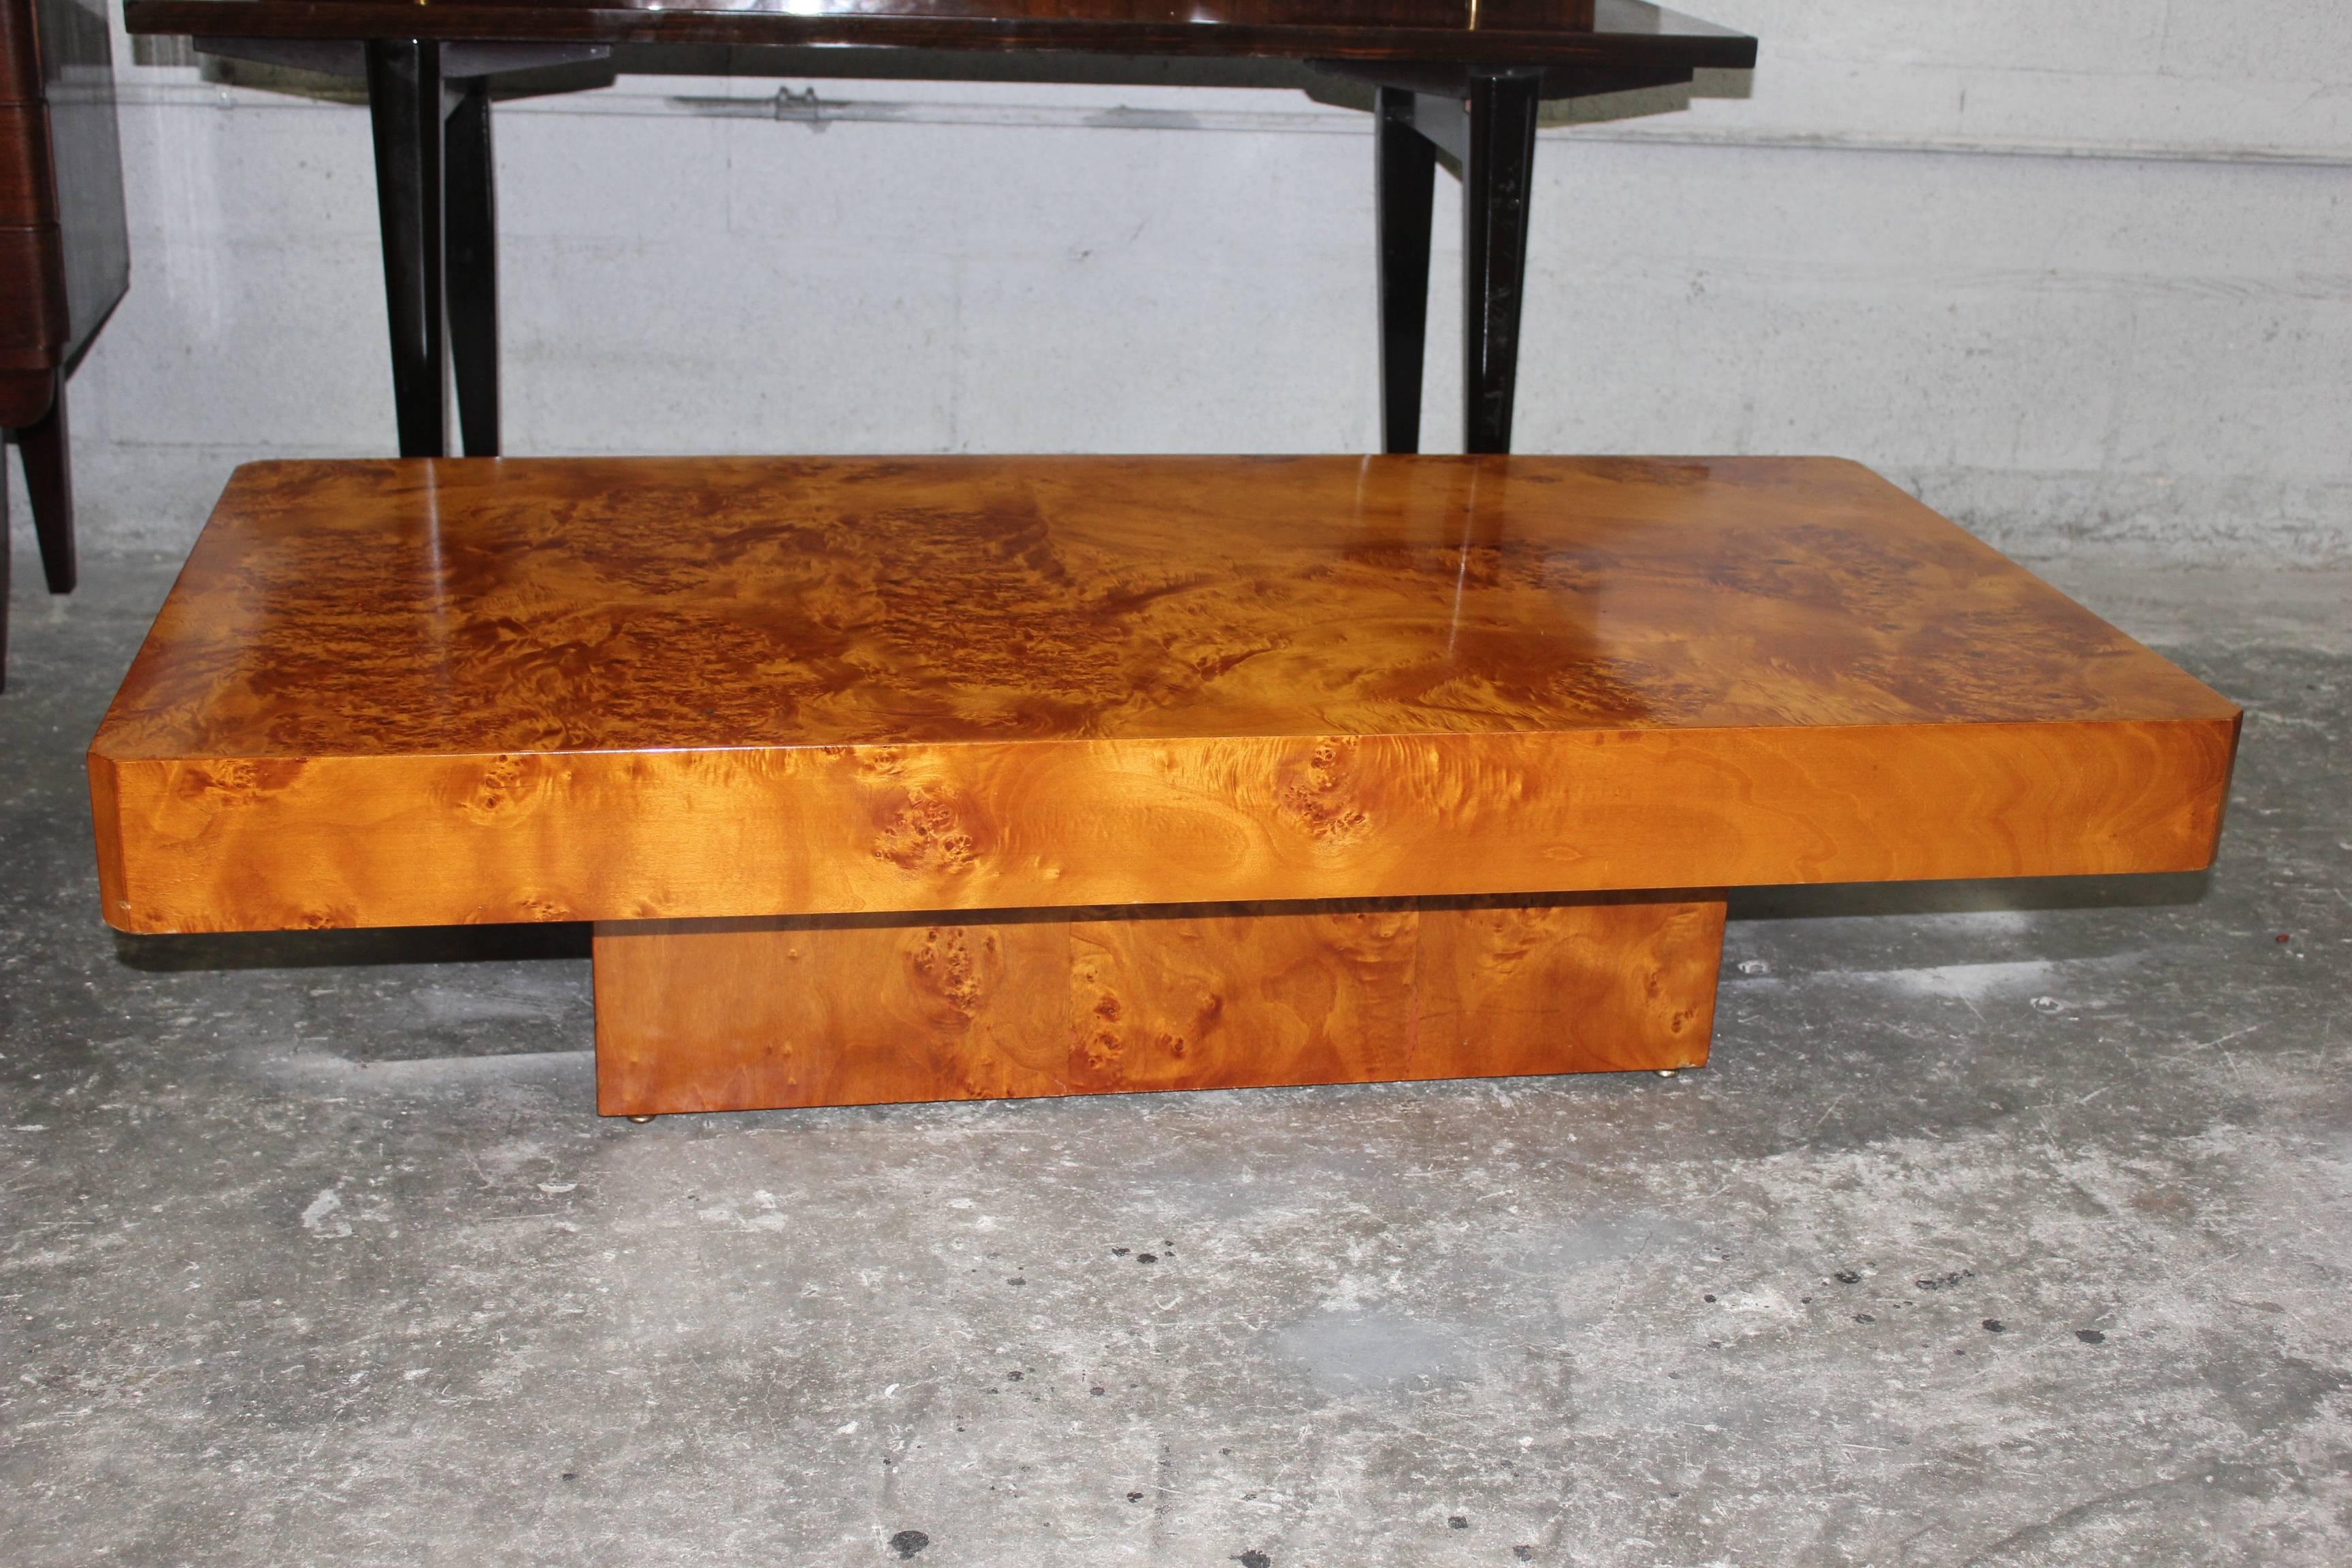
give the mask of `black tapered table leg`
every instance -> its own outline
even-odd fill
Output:
[[[1384,87],[1378,89],[1375,115],[1376,195],[1381,332],[1380,346],[1382,449],[1390,454],[1419,451],[1429,285],[1435,147],[1413,127],[1414,95],[1408,89]]]
[[[445,455],[446,447],[444,338],[444,219],[443,107],[439,44],[415,40],[373,40],[365,46],[400,452],[403,457]]]
[[[489,79],[476,77],[465,84],[447,119],[445,141],[447,321],[463,449],[470,457],[499,456],[500,437],[495,187]]]
[[[16,431],[36,533],[48,592],[60,595],[73,592],[78,578],[65,376],[58,374],[48,413],[37,423]]]
[[[1467,96],[1467,153],[1463,166],[1465,451],[1473,454],[1509,451],[1525,275],[1539,81],[1534,75],[1473,75]]]

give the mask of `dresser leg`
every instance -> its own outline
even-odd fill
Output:
[[[1467,154],[1463,166],[1465,452],[1502,453],[1510,449],[1540,78],[1531,75],[1473,75],[1467,95]]]
[[[1391,454],[1419,451],[1427,318],[1435,148],[1414,126],[1414,93],[1402,88],[1379,88],[1375,113],[1375,154],[1382,450]]]
[[[404,457],[439,457],[446,453],[444,301],[444,122],[439,44],[429,40],[373,40],[365,47],[400,453]]]
[[[47,414],[40,420],[16,432],[29,501],[48,592],[60,595],[73,592],[78,579],[66,387],[64,375],[58,374]]]
[[[446,126],[446,279],[449,336],[463,448],[469,458],[499,455],[500,426],[495,185],[489,79],[484,76],[466,82]]]
[[[1707,1057],[1725,911],[1719,892],[1672,892],[1509,900],[1385,900],[1080,910],[1013,910],[964,921],[898,916],[598,923],[594,942],[598,1107],[606,1115],[1673,1068],[1702,1065]]]

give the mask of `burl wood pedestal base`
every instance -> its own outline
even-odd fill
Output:
[[[1864,469],[1823,458],[1373,458],[481,460],[250,465],[226,493],[92,744],[89,766],[105,918],[132,932],[562,921],[595,922],[599,1105],[623,1114],[1690,1066],[1706,1059],[1726,889],[1743,885],[2182,871],[2211,860],[2238,736],[2236,707]]]
[[[625,1114],[1686,1068],[1706,1060],[1726,906],[1719,897],[1672,892],[1545,900],[1407,900],[1003,913],[970,922],[896,916],[598,923],[594,944],[598,1110]]]

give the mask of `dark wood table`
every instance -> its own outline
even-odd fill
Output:
[[[1280,59],[1349,76],[1375,87],[1383,444],[1391,453],[1418,450],[1434,164],[1441,151],[1454,160],[1464,181],[1465,449],[1475,454],[1507,451],[1510,437],[1538,102],[1691,81],[1696,69],[1752,67],[1756,40],[1636,0],[731,0],[723,4],[617,4],[605,0],[461,0],[426,5],[377,0],[129,0],[130,30],[220,40],[339,41],[362,45],[372,110],[401,454],[435,457],[446,451],[445,389],[454,369],[464,450],[474,457],[499,453],[494,190],[488,79],[502,64],[492,44],[815,46],[806,74],[874,75],[876,59],[945,49],[1006,60],[1045,51],[1096,58]]]

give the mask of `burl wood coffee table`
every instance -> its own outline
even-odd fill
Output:
[[[2218,837],[2241,714],[2236,707],[1858,466],[1822,459],[1631,460],[1525,458],[709,459],[269,463],[238,470],[110,710],[89,759],[106,919],[138,932],[593,920],[600,1110],[625,1113],[1696,1066],[1706,1057],[1727,887],[1742,884],[2175,871],[2206,866]]]

